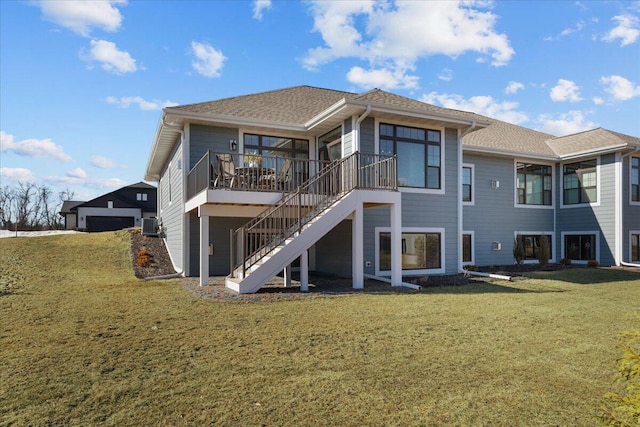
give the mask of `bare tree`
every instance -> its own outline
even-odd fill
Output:
[[[59,212],[64,201],[71,200],[76,194],[68,189],[58,193],[58,199],[54,199],[54,192],[48,185],[19,182],[15,187],[5,186],[0,188],[0,225],[2,229],[20,230],[24,231],[46,229],[60,229],[64,225]]]

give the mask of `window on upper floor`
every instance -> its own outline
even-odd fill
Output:
[[[462,202],[469,204],[473,203],[473,175],[474,169],[472,165],[466,165],[468,166],[463,166],[462,171]]]
[[[398,185],[405,187],[436,189],[441,189],[442,158],[441,141],[441,132],[437,130],[432,130],[389,124],[380,124],[379,132],[380,138],[380,155],[397,155]]]
[[[552,167],[547,165],[542,165],[518,162],[516,165],[517,172],[516,177],[517,199],[517,203],[523,205],[552,205]]]
[[[147,196],[148,197],[146,193],[137,193],[136,197],[137,201],[146,201],[148,200]]]
[[[597,160],[593,159],[563,165],[563,203],[566,205],[588,203],[593,203],[597,202]]]
[[[114,206],[113,201],[108,201],[107,203],[107,207],[108,209],[112,209]]]
[[[631,200],[634,202],[640,202],[640,158],[636,157],[632,157],[631,160]]]
[[[307,140],[252,134],[244,134],[244,150],[245,154],[254,154],[266,156],[273,156],[304,159],[309,159],[309,140]]]

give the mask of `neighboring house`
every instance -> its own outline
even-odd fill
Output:
[[[77,212],[72,209],[85,202],[81,201],[69,201],[71,200],[63,202],[61,209],[59,213],[64,219],[64,230],[75,230],[77,227]]]
[[[86,202],[65,202],[60,213],[65,215],[65,228],[77,228],[78,230],[91,232],[120,230],[127,227],[141,226],[141,218],[156,217],[157,201],[157,188],[142,181],[136,184],[129,185]]]
[[[401,284],[402,276],[458,273],[465,264],[487,265],[512,263],[514,238],[519,237],[524,241],[527,260],[534,261],[542,234],[549,237],[553,262],[565,257],[581,263],[594,258],[605,266],[640,261],[640,185],[639,180],[640,138],[599,129],[560,138],[472,113],[438,107],[377,89],[361,94],[303,86],[164,109],[148,161],[145,180],[159,182],[158,215],[175,269],[189,276],[200,276],[200,284],[206,284],[210,275],[227,275],[226,286],[239,292],[255,292],[282,269],[288,282],[292,268],[299,268],[303,290],[307,284],[309,269],[352,278],[354,288],[362,288],[366,275],[389,276],[393,286]]]

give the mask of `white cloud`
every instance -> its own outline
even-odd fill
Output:
[[[145,111],[159,110],[166,107],[176,106],[178,104],[172,101],[148,100],[138,96],[130,97],[122,97],[118,98],[110,96],[105,99],[108,104],[117,105],[122,108],[129,108],[133,104],[137,104],[139,109]]]
[[[572,102],[577,102],[582,100],[580,93],[580,88],[572,81],[563,79],[559,79],[557,85],[551,89],[550,94],[551,99],[556,102],[563,102],[567,101]]]
[[[67,176],[47,176],[46,180],[52,183],[74,186],[83,186],[89,188],[101,190],[110,190],[120,188],[126,185],[126,182],[118,178],[91,178],[87,177],[83,178],[74,176],[69,176],[67,173]]]
[[[508,85],[505,89],[505,93],[508,94],[514,94],[518,92],[519,90],[523,90],[525,86],[521,83],[516,81],[510,81]]]
[[[193,68],[200,74],[206,77],[219,77],[225,60],[227,59],[222,52],[217,50],[207,43],[203,43],[192,41],[191,45],[192,53],[195,57],[195,59],[192,63]]]
[[[121,25],[122,19],[120,12],[114,5],[126,5],[126,0],[84,1],[52,0],[41,0],[35,4],[40,7],[45,19],[69,29],[83,36],[89,36],[92,28],[96,28],[111,32],[117,31]]]
[[[253,14],[253,18],[258,20],[262,20],[263,15],[263,11],[271,8],[272,4],[271,5],[271,0],[255,0],[254,3]]]
[[[453,72],[451,69],[447,68],[446,68],[442,70],[440,74],[437,75],[438,79],[449,82],[450,81],[453,79]]]
[[[82,169],[78,167],[67,172],[67,176],[72,178],[85,179],[87,176],[86,172]]]
[[[32,183],[36,181],[36,178],[30,170],[23,168],[8,168],[0,167],[0,176],[4,179],[16,182],[23,182]]]
[[[113,168],[127,168],[127,166],[123,164],[118,164],[111,159],[103,156],[96,155],[91,158],[90,164],[98,168],[104,169]]]
[[[619,15],[612,18],[612,21],[617,21],[617,26],[614,28],[602,38],[603,41],[612,42],[618,39],[622,40],[620,46],[624,46],[632,44],[640,38],[640,20],[637,16],[631,15]]]
[[[302,60],[304,67],[313,71],[322,65],[341,58],[358,58],[368,62],[370,69],[367,73],[377,73],[386,68],[390,75],[405,78],[408,70],[413,70],[419,58],[437,55],[445,55],[454,58],[467,52],[475,52],[484,58],[490,55],[492,66],[506,65],[514,54],[506,35],[497,33],[494,27],[498,17],[489,11],[489,3],[484,1],[408,2],[376,2],[372,1],[350,2],[331,2],[319,0],[311,2],[311,9],[314,19],[314,30],[321,34],[325,45],[309,50]],[[397,82],[395,86],[405,86],[407,82]]]
[[[365,70],[360,67],[356,66],[351,68],[347,75],[347,80],[352,83],[367,89],[375,88],[379,88],[388,90],[401,88],[402,89],[417,88],[418,77],[407,75],[405,70],[395,70],[383,69]]]
[[[541,131],[558,136],[563,136],[592,129],[598,126],[595,122],[587,121],[583,112],[575,110],[555,116],[548,114],[540,115],[538,120],[542,125]]]
[[[604,104],[605,100],[603,98],[599,97],[594,97],[593,99],[593,103],[596,105],[600,105]]]
[[[123,74],[137,71],[138,69],[136,62],[127,51],[119,50],[115,43],[103,40],[91,40],[88,54],[82,51],[80,56],[83,60],[91,62],[99,62],[104,70],[118,74]]]
[[[469,111],[484,115],[500,120],[518,125],[529,121],[529,116],[525,113],[517,110],[519,104],[516,102],[500,102],[495,100],[490,96],[474,96],[468,99],[456,94],[439,94],[432,92],[423,96],[420,100],[428,103],[441,105],[446,108]]]
[[[605,86],[605,91],[611,95],[615,100],[624,101],[640,95],[640,85],[636,85],[632,82],[623,77],[616,75],[612,75],[610,76],[604,76],[600,79],[600,83]]]
[[[3,151],[11,152],[23,156],[39,158],[48,157],[67,162],[72,160],[71,156],[65,153],[63,147],[54,143],[51,139],[44,139],[40,140],[36,139],[28,139],[16,142],[13,135],[8,134],[3,131],[0,131],[0,151],[5,152]]]

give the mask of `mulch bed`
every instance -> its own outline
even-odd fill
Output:
[[[282,277],[275,277],[255,294],[238,294],[224,287],[224,277],[210,277],[207,286],[199,286],[199,278],[189,277],[180,279],[181,284],[197,297],[212,301],[241,303],[279,301],[307,298],[336,297],[367,293],[415,293],[419,291],[406,287],[391,287],[390,284],[373,280],[365,280],[364,289],[358,290],[353,289],[351,279],[322,274],[310,273],[308,292],[301,292],[299,278],[294,274],[291,287],[285,289]],[[130,229],[132,248],[132,263],[136,277],[143,278],[168,275],[176,273],[162,239],[154,236],[143,236],[138,228]],[[542,268],[537,264],[511,265],[479,267],[478,271],[518,277],[530,271],[554,271],[573,268],[585,268],[582,266],[550,264]],[[461,274],[453,275],[438,275],[418,277],[404,277],[403,281],[427,287],[463,286],[478,280],[472,276]],[[148,266],[144,267],[137,266],[137,255],[141,249],[146,249],[152,258]]]

